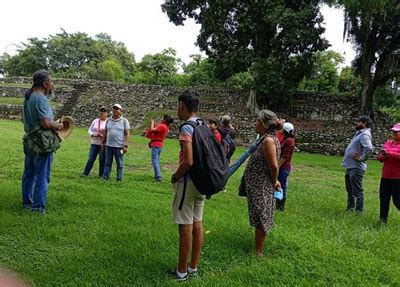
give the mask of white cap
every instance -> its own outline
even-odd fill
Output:
[[[114,104],[113,107],[116,107],[122,111],[123,110],[121,105],[119,104]]]
[[[283,125],[283,130],[287,132],[288,133],[292,132],[294,131],[294,127],[293,124],[289,123],[290,122],[285,122]]]

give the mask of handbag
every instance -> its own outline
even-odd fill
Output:
[[[239,187],[239,191],[238,195],[243,197],[247,197],[246,186],[245,182],[245,178],[244,175],[241,177],[241,181]]]
[[[24,135],[23,142],[26,147],[34,154],[38,155],[43,154],[55,152],[56,150],[60,148],[60,144],[61,140],[57,133],[55,131],[48,129],[37,128]]]

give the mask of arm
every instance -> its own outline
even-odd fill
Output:
[[[107,127],[108,121],[107,119],[105,126],[105,130],[104,135],[102,139],[102,148],[104,147],[107,141],[107,137],[108,131]]]
[[[154,132],[158,130],[157,129],[155,126],[155,122],[153,118],[151,118],[150,125],[150,131]]]
[[[40,126],[45,129],[50,129],[55,131],[59,131],[63,129],[63,124],[55,121],[51,121],[46,118],[42,118],[41,120],[40,118]]]
[[[91,137],[95,136],[94,128],[95,120],[93,120],[88,130],[88,132]]]
[[[183,149],[183,160],[176,171],[173,175],[172,181],[174,184],[174,179],[175,181],[186,174],[190,169],[193,164],[193,153],[192,142],[186,141],[181,141]]]
[[[359,157],[359,161],[364,161],[368,160],[372,153],[373,149],[372,143],[371,142],[371,138],[367,135],[363,134],[360,140],[360,142],[363,148],[364,148],[362,152]]]
[[[53,117],[52,116],[52,112],[47,99],[43,96],[35,106],[37,109],[40,120],[40,126],[45,129],[50,129],[55,131],[59,131],[63,129],[63,124],[60,122],[52,121],[48,119]]]
[[[396,160],[399,160],[400,162],[400,153],[396,153],[390,152],[391,153],[387,153],[387,157],[392,158]]]
[[[385,151],[383,150],[381,150],[378,154],[377,159],[378,161],[383,162],[387,160],[387,155]]]
[[[129,129],[125,129],[124,132],[124,142],[123,151],[125,154],[128,150],[129,144],[130,131]]]
[[[263,153],[266,161],[267,161],[268,166],[270,173],[271,178],[274,185],[274,188],[279,187],[280,187],[280,185],[278,181],[278,177],[279,167],[278,162],[276,158],[276,148],[275,143],[273,139],[269,137],[266,137],[262,144]]]

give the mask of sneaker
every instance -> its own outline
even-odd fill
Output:
[[[80,177],[83,178],[87,178],[88,176],[89,175],[81,174]]]
[[[188,276],[193,277],[197,277],[199,275],[199,271],[198,268],[193,269],[188,266]]]
[[[188,279],[188,275],[186,272],[186,275],[182,277],[181,277],[178,275],[176,270],[172,271],[170,271],[168,272],[168,276],[174,279],[175,281],[180,282],[186,281]]]

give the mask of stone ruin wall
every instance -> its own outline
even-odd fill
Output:
[[[103,105],[110,107],[115,103],[120,103],[124,109],[124,116],[129,119],[132,129],[143,129],[147,126],[150,115],[160,116],[165,113],[170,114],[176,119],[177,96],[187,88],[177,87],[153,86],[120,84],[109,82],[57,79],[54,98],[58,102],[55,113],[67,102],[75,90],[79,87],[79,99],[70,114],[75,120],[78,126],[87,127],[98,114],[98,106]],[[293,102],[289,107],[276,111],[278,116],[287,118],[295,125],[297,146],[300,150],[315,153],[337,155],[343,154],[345,148],[354,134],[352,127],[352,118],[356,116],[357,106],[357,99],[350,97],[340,98],[324,94],[304,93],[295,95]],[[255,135],[254,129],[256,117],[250,114],[246,108],[248,93],[216,88],[196,87],[194,88],[201,96],[201,114],[203,118],[217,117],[223,114],[228,114],[232,116],[235,127],[237,128],[240,142],[246,144],[253,140]],[[376,153],[381,145],[391,136],[386,127],[389,123],[385,120],[381,120],[372,128],[373,140]],[[0,105],[0,116],[4,118],[20,118],[21,112],[21,106],[15,105]],[[0,86],[0,96],[22,97],[26,88]],[[0,83],[29,84],[30,78],[9,78],[7,79],[0,79]],[[177,137],[179,122],[175,122],[171,130],[170,137]]]

